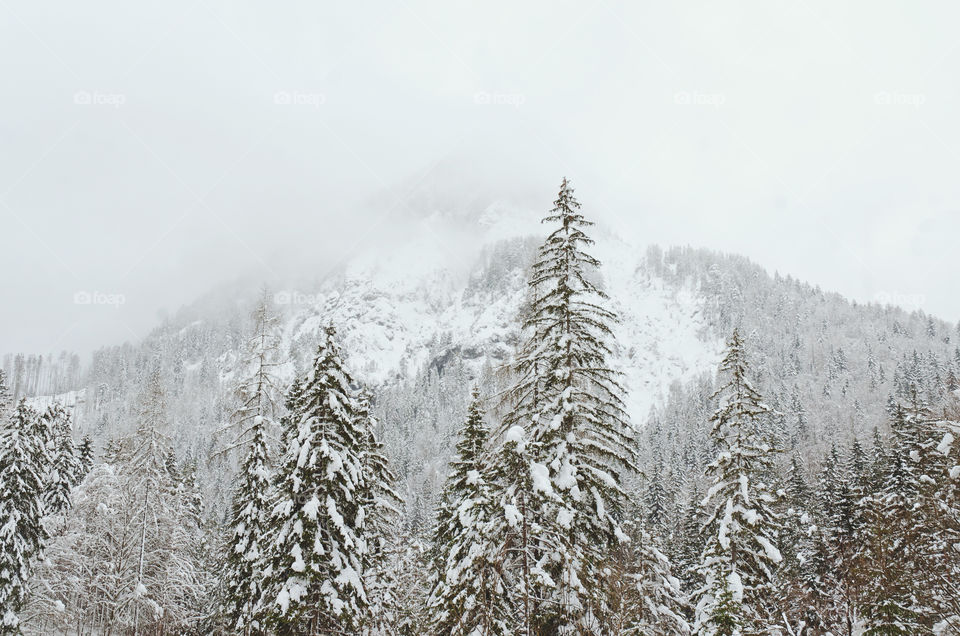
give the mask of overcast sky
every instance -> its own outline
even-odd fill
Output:
[[[173,310],[237,274],[268,280],[278,273],[278,255],[313,267],[362,236],[373,214],[416,202],[416,191],[454,173],[492,195],[549,203],[561,175],[572,177],[583,204],[625,233],[663,244],[689,244],[743,253],[763,265],[862,300],[885,299],[953,321],[960,319],[958,236],[960,228],[960,7],[954,2],[815,1],[593,2],[258,2],[209,0],[48,2],[0,0],[0,263],[3,269],[0,351],[81,350],[141,336],[158,321],[159,310]]]

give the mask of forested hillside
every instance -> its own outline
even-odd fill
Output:
[[[733,256],[699,249],[631,246],[591,223],[565,180],[539,237],[505,215],[475,219],[479,244],[467,253],[433,255],[423,264],[417,242],[377,255],[365,254],[320,280],[300,287],[212,294],[168,320],[141,342],[98,350],[86,370],[74,358],[5,357],[2,469],[0,602],[6,631],[103,633],[624,634],[960,634],[960,435],[960,326],[898,308],[858,304]]]

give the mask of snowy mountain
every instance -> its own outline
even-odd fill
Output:
[[[763,470],[815,509],[827,495],[811,498],[809,483],[834,484],[840,471],[862,480],[890,465],[884,443],[910,459],[914,452],[899,443],[890,415],[896,404],[945,404],[960,391],[960,329],[918,312],[856,303],[791,278],[772,275],[742,257],[694,249],[634,245],[599,226],[590,228],[596,243],[589,248],[602,264],[584,275],[608,296],[604,301],[617,315],[608,362],[627,391],[626,408],[637,434],[623,437],[624,448],[633,445],[642,476],[631,472],[625,484],[664,550],[637,557],[656,572],[675,562],[684,578],[649,592],[668,595],[681,605],[680,589],[696,590],[703,493],[731,484],[723,498],[775,497],[767,484],[706,468],[734,455],[717,449],[718,440],[710,424],[718,389],[743,401],[739,411],[758,414],[753,422],[737,424],[750,436],[761,434],[787,453],[775,452],[763,441]],[[273,285],[267,297],[280,322],[280,380],[341,377],[340,358],[351,376],[369,389],[369,424],[398,480],[393,485],[403,501],[399,517],[386,525],[404,537],[393,560],[397,577],[420,581],[409,590],[423,584],[423,550],[446,498],[444,489],[473,386],[480,390],[472,413],[494,426],[503,421],[500,395],[515,380],[505,371],[527,333],[521,333],[531,263],[544,237],[535,212],[497,202],[472,211],[449,213],[433,209],[400,225],[374,229],[391,240],[375,240],[335,268],[309,273],[297,282]],[[250,357],[242,353],[251,335],[258,284],[241,281],[216,289],[159,326],[141,342],[101,349],[71,391],[28,398],[39,410],[59,401],[75,418],[74,434],[90,435],[101,457],[116,457],[117,437],[163,439],[171,452],[153,453],[155,473],[170,482],[160,490],[189,498],[190,506],[171,500],[164,518],[184,555],[207,543],[203,532],[226,521],[239,475],[263,475],[259,468],[241,473],[236,457],[221,453],[227,441],[217,433],[238,409],[237,382],[250,378]],[[493,475],[533,475],[534,491],[556,492],[566,473],[544,482],[548,463],[532,460],[520,468],[479,466]],[[63,357],[63,366],[38,358],[32,365],[35,387],[46,376],[69,388],[75,358]],[[41,580],[60,581],[73,562],[70,543],[60,540]],[[770,520],[780,513],[770,509],[766,528],[754,538],[771,564],[781,560]],[[523,428],[515,425],[493,442],[519,456]],[[938,443],[936,460],[952,452],[953,429],[936,429],[926,436]],[[108,463],[91,472],[90,488],[108,487],[116,475]],[[723,356],[726,374],[739,368],[749,382],[718,384],[717,368]],[[304,454],[286,425],[287,460],[298,467]],[[272,423],[257,457],[279,456]],[[343,404],[354,388],[342,386],[337,396],[307,400],[311,404]],[[786,543],[788,559],[809,548],[799,533]],[[490,509],[494,517],[514,518],[520,508],[513,503]],[[873,443],[874,468],[858,468],[867,441]],[[319,498],[302,507],[310,522],[319,518]],[[80,494],[80,515],[100,515],[100,506],[85,505]],[[789,509],[795,531],[811,517]],[[197,559],[199,571],[211,573],[219,566]],[[292,571],[303,571],[300,553],[293,554]],[[484,449],[493,463],[508,455]],[[705,579],[739,582],[708,571]],[[175,535],[182,526],[195,529],[197,535]],[[338,330],[335,342],[325,335],[329,324]],[[558,449],[577,439],[557,436]],[[39,608],[60,607],[38,596]],[[725,520],[711,536],[727,535]],[[14,387],[31,386],[14,373]],[[561,527],[571,518],[556,514]],[[144,433],[144,420],[156,429]]]
[[[736,324],[743,329],[761,388],[780,417],[793,446],[815,463],[826,450],[827,440],[866,439],[874,427],[884,427],[887,397],[902,393],[906,378],[923,377],[947,387],[959,363],[953,327],[922,314],[873,305],[863,306],[792,279],[773,276],[743,258],[701,250],[635,245],[597,225],[593,253],[601,260],[600,282],[618,316],[613,366],[623,373],[628,412],[637,427],[659,437],[641,446],[672,453],[678,468],[704,454],[706,411],[689,408],[707,402],[724,340]],[[325,325],[335,324],[352,374],[373,389],[387,447],[405,480],[411,516],[428,515],[446,470],[456,428],[465,413],[470,386],[479,382],[492,397],[500,389],[497,371],[510,358],[517,344],[528,269],[543,235],[538,212],[500,202],[449,211],[428,200],[423,214],[374,229],[375,239],[333,270],[310,272],[298,283],[274,284],[270,291],[281,320],[286,363],[280,372],[285,381],[307,368]],[[259,283],[241,281],[212,292],[159,326],[143,342],[98,350],[81,386],[77,425],[100,445],[133,427],[132,406],[148,371],[159,364],[169,400],[175,446],[186,456],[210,456],[219,446],[213,432],[230,416],[238,353],[249,334],[250,315]],[[213,488],[226,491],[223,474],[212,475]]]
[[[324,282],[316,291],[280,290],[273,295],[284,312],[286,338],[297,367],[304,367],[320,329],[329,322],[338,327],[349,365],[364,382],[376,386],[399,381],[457,354],[478,369],[485,364],[496,366],[508,360],[516,340],[519,314],[526,292],[526,273],[540,239],[535,214],[493,203],[465,231],[457,227],[452,241],[443,216],[422,219],[419,234],[391,249],[379,249],[360,254],[341,271]],[[617,329],[617,365],[623,373],[630,398],[630,414],[639,422],[674,380],[684,381],[715,366],[721,340],[708,335],[701,305],[703,300],[692,287],[670,285],[644,272],[645,250],[609,235],[600,239],[595,250],[602,262],[601,280],[622,320]],[[462,237],[473,237],[475,246],[469,248]]]

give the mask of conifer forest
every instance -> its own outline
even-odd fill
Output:
[[[0,636],[960,636],[960,33],[960,5],[942,0],[732,0],[665,2],[610,0],[283,2],[188,0],[148,3],[0,0],[0,581]]]
[[[960,617],[960,349],[945,346],[960,335],[939,323],[889,325],[865,342],[867,356],[832,345],[830,358],[814,363],[827,347],[812,333],[798,331],[789,342],[767,338],[745,317],[718,315],[717,333],[729,331],[717,370],[671,390],[670,400],[640,429],[628,417],[624,373],[612,364],[620,318],[599,282],[590,221],[566,178],[543,224],[547,232],[529,264],[514,354],[497,366],[428,368],[416,384],[382,395],[353,376],[335,322],[320,325],[310,356],[289,382],[280,375],[290,357],[270,295],[262,294],[244,327],[230,382],[220,383],[210,440],[180,457],[172,424],[175,402],[209,382],[159,353],[136,352],[133,369],[104,369],[134,383],[120,396],[116,416],[128,421],[123,435],[75,438],[70,407],[11,396],[9,377],[3,375],[2,520],[2,628],[10,633],[464,634],[850,634],[951,633]],[[439,405],[452,402],[444,434],[450,461],[430,472],[434,485],[410,481],[417,469],[406,453],[431,437],[409,427]],[[811,413],[836,399],[849,408],[843,434],[822,439],[824,419]],[[888,339],[927,345],[885,366],[872,349],[890,350]],[[779,281],[774,303],[819,293]],[[102,352],[103,362],[125,364],[131,351]],[[204,487],[213,472],[221,476],[218,490]],[[690,255],[678,254],[676,264],[690,264]]]

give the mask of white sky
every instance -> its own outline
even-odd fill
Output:
[[[682,243],[743,253],[763,265],[865,301],[883,297],[955,321],[960,319],[957,246],[960,235],[960,7],[955,2],[767,0],[735,2],[424,2],[346,3],[179,0],[157,3],[2,0],[0,6],[0,263],[3,269],[0,351],[80,350],[141,336],[157,322],[160,309],[172,310],[232,277],[271,278],[290,263],[316,268],[362,238],[375,217],[415,205],[417,190],[454,175],[493,198],[516,197],[546,210],[562,174],[573,179],[585,208],[626,232],[665,245]],[[121,307],[73,302],[78,290],[125,296]]]

